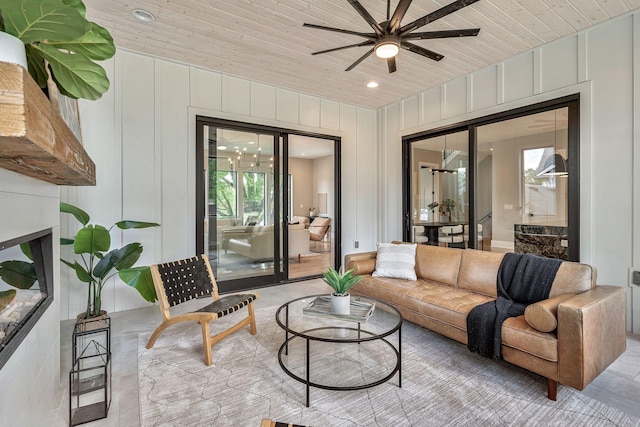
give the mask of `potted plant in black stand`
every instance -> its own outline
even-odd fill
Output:
[[[149,267],[145,266],[133,267],[141,255],[144,247],[138,242],[129,243],[121,248],[111,249],[111,241],[110,230],[114,227],[121,229],[140,229],[160,226],[156,223],[126,220],[117,222],[108,229],[101,225],[91,224],[89,215],[81,209],[61,201],[60,206],[60,212],[71,214],[82,224],[82,228],[78,231],[74,239],[61,239],[61,245],[73,245],[73,252],[80,257],[72,261],[61,259],[64,264],[74,270],[79,280],[87,285],[87,306],[85,311],[77,316],[79,322],[101,316],[106,316],[106,312],[102,308],[102,291],[107,281],[117,274],[124,282],[136,289],[145,300],[153,302],[157,299]]]

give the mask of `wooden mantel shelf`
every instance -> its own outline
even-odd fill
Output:
[[[95,185],[95,165],[78,140],[51,103],[25,69],[18,65],[0,62],[0,167],[55,184],[76,186]]]

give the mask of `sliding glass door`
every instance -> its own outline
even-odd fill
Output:
[[[439,245],[443,244],[443,225],[463,225],[463,241],[459,246],[502,252],[533,253],[537,255],[579,261],[579,97],[575,95],[461,123],[445,128],[403,137],[403,146],[406,174],[403,178],[404,193],[404,240]]]
[[[334,250],[339,247],[340,202],[338,140],[309,135],[303,135],[267,127],[202,117],[196,117],[196,213],[196,252],[207,254],[222,292],[265,286],[289,280],[318,276],[330,266],[336,266],[341,255]]]
[[[203,184],[200,191],[205,195],[206,201],[201,208],[204,212],[199,241],[210,259],[216,277],[223,292],[226,284],[231,289],[242,288],[250,277],[252,283],[273,283],[279,271],[275,266],[279,266],[279,223],[276,219],[278,199],[275,189],[278,184],[279,175],[274,173],[274,157],[278,135],[229,127],[211,125],[202,123],[199,128],[202,133],[201,153],[198,157],[202,162]]]
[[[566,160],[568,156],[568,106],[477,127],[478,175],[489,174],[485,179],[479,179],[477,188],[478,200],[482,202],[482,209],[479,213],[485,232],[491,237],[490,246],[495,251],[513,251],[519,253],[527,252],[562,259],[568,259],[568,231],[569,213],[568,172]]]
[[[411,145],[412,170],[411,181],[412,196],[411,198],[412,212],[410,220],[411,239],[433,245],[439,245],[439,228],[445,226],[454,226],[458,227],[466,225],[469,217],[469,203],[467,181],[467,174],[469,161],[468,150],[468,132],[464,130],[440,135],[435,135],[414,141]]]

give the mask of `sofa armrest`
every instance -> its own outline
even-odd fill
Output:
[[[349,254],[345,256],[344,271],[353,270],[354,275],[368,274],[372,273],[375,269],[375,262],[377,254],[377,251],[368,252]]]
[[[582,390],[624,352],[626,348],[626,291],[623,287],[599,285],[593,289],[579,294],[562,302],[558,307],[558,326],[557,330],[558,346],[558,381],[562,384]]]

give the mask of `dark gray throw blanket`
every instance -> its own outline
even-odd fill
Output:
[[[479,354],[484,357],[502,360],[501,345],[501,336],[502,324],[507,318],[522,315],[527,305],[547,299],[556,274],[562,260],[541,257],[529,254],[522,254],[506,253],[498,270],[497,285],[497,299],[475,307],[467,316],[468,349]]]

